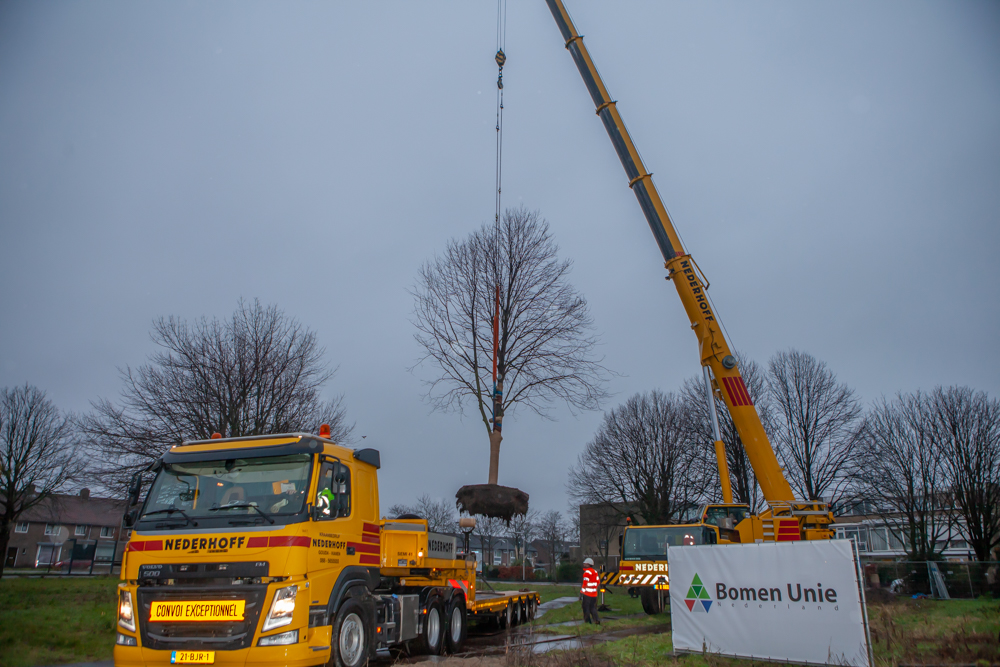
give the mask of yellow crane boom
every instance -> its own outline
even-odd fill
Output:
[[[810,514],[814,519],[802,521],[819,529],[830,513],[823,503],[797,502],[779,464],[719,323],[705,292],[706,282],[693,259],[685,250],[654,184],[590,55],[561,0],[546,0],[595,105],[597,114],[601,119],[626,172],[629,187],[633,190],[663,256],[666,268],[688,315],[697,338],[708,391],[720,392],[739,434],[764,496],[774,513]],[[723,443],[720,439],[713,400],[709,400],[715,432],[715,442],[725,503],[732,502]]]

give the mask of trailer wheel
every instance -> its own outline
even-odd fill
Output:
[[[333,628],[333,639],[330,665],[334,667],[360,667],[368,660],[368,644],[370,635],[365,620],[365,611],[363,606],[356,598],[349,598],[343,603],[338,611]]]
[[[520,615],[520,624],[524,624],[529,621],[528,614],[528,608],[530,603],[526,600],[522,600],[519,607]]]
[[[513,625],[513,603],[508,603],[505,609],[504,613],[503,622],[504,628],[511,628]]]
[[[529,622],[535,618],[536,610],[536,602],[534,598],[531,598],[528,603],[528,610],[527,614]]]
[[[436,600],[428,604],[424,622],[424,631],[422,636],[421,646],[422,652],[431,655],[439,655],[442,651],[444,640],[445,621],[440,602]]]
[[[460,595],[456,595],[449,604],[447,616],[448,620],[448,630],[445,636],[447,649],[452,654],[460,652],[467,638],[467,625],[466,606],[464,600]]]

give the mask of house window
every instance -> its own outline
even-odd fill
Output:
[[[494,554],[494,565],[496,566],[501,565],[502,561],[502,553],[499,551],[495,551]]]
[[[886,528],[882,527],[873,527],[869,529],[869,546],[872,551],[887,551],[889,547],[888,538]]]
[[[15,533],[28,533],[28,522],[18,522],[15,527]]]
[[[74,534],[77,536],[85,536],[87,531],[87,527],[83,525],[76,525]]]
[[[114,527],[108,526],[101,526],[100,538],[114,538]]]
[[[59,533],[60,527],[55,524],[45,524],[44,535],[56,535]]]

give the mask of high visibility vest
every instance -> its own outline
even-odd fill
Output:
[[[586,567],[583,571],[583,583],[581,589],[582,594],[589,597],[595,597],[598,595],[599,585],[599,574],[594,568]]]

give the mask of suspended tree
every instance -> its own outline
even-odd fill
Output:
[[[557,257],[558,248],[549,232],[548,224],[535,212],[509,208],[496,225],[486,224],[463,240],[450,240],[443,253],[421,267],[414,290],[416,339],[425,353],[419,363],[429,362],[437,373],[428,383],[427,398],[435,409],[461,411],[471,406],[478,412],[490,441],[489,484],[497,484],[503,420],[516,404],[545,416],[557,402],[576,410],[596,410],[605,396],[606,371],[593,354],[597,341],[586,301],[567,280],[572,262]]]

